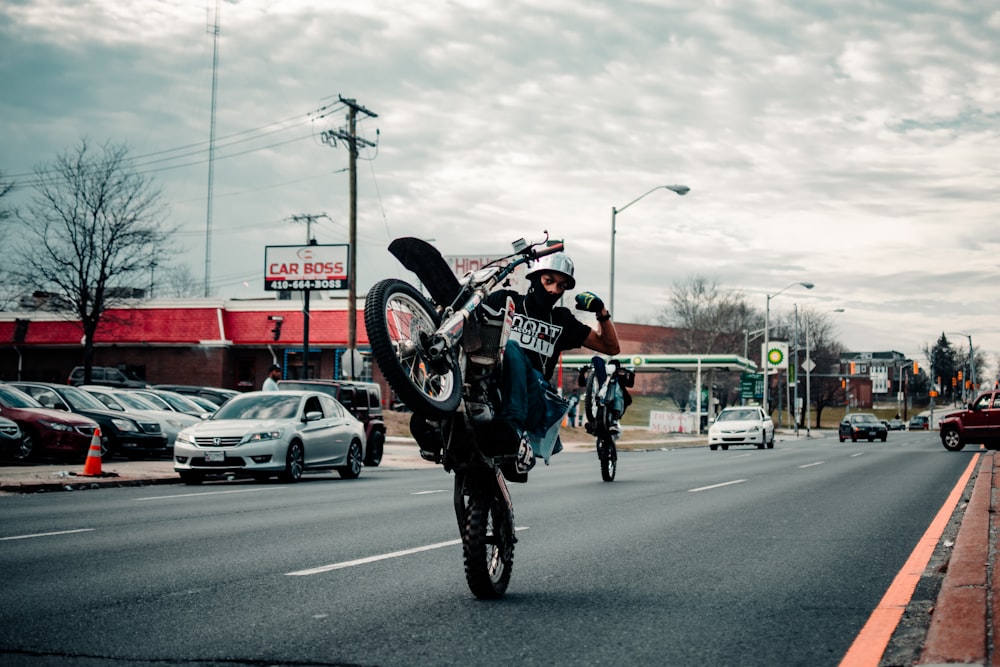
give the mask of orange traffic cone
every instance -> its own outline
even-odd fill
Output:
[[[94,432],[83,470],[82,476],[102,476],[101,460],[101,433],[98,427]]]

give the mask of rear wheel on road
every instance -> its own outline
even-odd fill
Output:
[[[348,479],[356,479],[360,474],[363,463],[361,446],[359,442],[356,440],[351,443],[347,456],[346,465],[337,469],[341,478]]]

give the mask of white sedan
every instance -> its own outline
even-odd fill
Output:
[[[261,481],[275,475],[287,482],[297,482],[305,470],[336,470],[342,478],[353,479],[359,477],[365,453],[364,425],[332,397],[320,392],[282,390],[247,392],[229,400],[210,417],[179,432],[174,447],[174,468],[185,484],[200,484],[207,474],[247,474]]]
[[[715,450],[720,447],[726,451],[730,445],[754,445],[760,449],[774,447],[774,423],[759,406],[743,406],[722,409],[709,429],[709,445],[711,450]]]

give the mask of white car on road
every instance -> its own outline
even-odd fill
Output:
[[[730,445],[754,445],[760,449],[774,447],[774,423],[759,406],[741,406],[725,408],[720,412],[713,423],[709,428],[709,445],[711,450],[715,450],[720,447],[724,450],[728,449]]]

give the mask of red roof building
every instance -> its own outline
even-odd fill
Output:
[[[109,309],[102,318],[95,337],[93,365],[129,368],[152,383],[195,384],[250,390],[259,387],[274,359],[285,369],[286,377],[303,378],[306,313],[299,301],[275,300],[234,301],[206,299],[137,301],[126,308]],[[82,364],[82,327],[80,321],[58,312],[40,311],[0,312],[0,379],[30,379],[65,382],[72,368]],[[345,299],[311,299],[309,311],[309,377],[335,377],[340,371],[340,356],[348,345],[348,322]],[[369,347],[361,310],[356,315],[356,345],[361,351]]]

